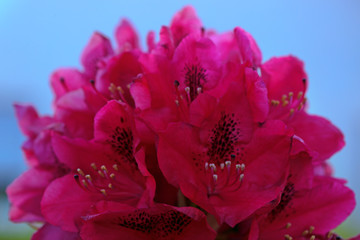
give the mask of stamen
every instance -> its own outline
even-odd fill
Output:
[[[98,174],[102,177],[105,177],[104,173],[100,170],[98,170]]]
[[[113,167],[114,170],[118,171],[119,170],[117,164],[114,164]]]
[[[85,178],[89,181],[91,182],[92,180],[91,176],[89,175],[85,175]]]
[[[214,163],[210,163],[209,166],[213,172],[216,172],[217,171],[216,167]]]
[[[288,105],[289,103],[289,101],[285,100],[282,102],[282,106],[284,107]]]
[[[220,166],[221,170],[224,170],[225,164],[224,163],[220,163]]]
[[[301,100],[300,99],[302,98],[303,94],[303,93],[304,92],[300,91],[297,96],[297,99]]]
[[[113,173],[111,173],[109,177],[112,179],[114,179],[115,178],[115,174]]]
[[[121,86],[119,86],[116,88],[120,95],[123,95],[125,93]]]
[[[209,165],[209,163],[207,162],[205,162],[205,169],[207,172]]]
[[[244,177],[244,176],[243,172],[241,175],[240,173],[239,181],[242,182]]]
[[[197,88],[197,92],[198,94],[202,93],[202,88],[200,87]]]
[[[290,115],[291,117],[294,113],[295,111],[292,107],[290,110]]]
[[[82,176],[84,176],[84,172],[79,168],[77,168],[77,172]]]
[[[218,175],[217,174],[213,174],[213,179],[214,185],[216,183],[218,179]]]
[[[286,225],[286,228],[289,229],[292,225],[289,221]]]
[[[241,165],[241,171],[244,172],[245,168],[245,164],[243,162]]]
[[[103,165],[101,166],[101,170],[103,170],[106,174],[108,172],[106,167],[107,166]]]
[[[87,188],[88,186],[87,182],[83,179],[82,181],[83,185]]]
[[[315,235],[312,235],[310,238],[310,240],[315,240],[316,236],[315,238]]]
[[[310,234],[312,234],[315,228],[314,226],[310,226],[309,231]]]
[[[288,234],[287,234],[283,236],[286,238],[284,239],[288,240],[292,240],[293,238]]]
[[[293,94],[294,96],[293,92],[289,92],[288,96],[289,94],[289,100],[291,106],[293,99]]]
[[[110,183],[109,182],[108,187],[111,189],[113,189],[113,185]]]
[[[190,93],[190,87],[185,87],[185,89],[184,89],[186,93]]]
[[[304,230],[302,234],[303,236],[307,236],[309,234],[309,230]]]
[[[175,103],[178,107],[179,105],[179,100],[175,100]]]
[[[97,168],[95,163],[91,163],[91,166],[96,172]]]
[[[100,189],[100,192],[105,196],[107,196],[106,190],[104,189]]]

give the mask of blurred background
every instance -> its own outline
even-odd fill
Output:
[[[13,102],[32,103],[43,114],[51,114],[52,93],[49,87],[48,78],[52,71],[61,66],[79,66],[79,56],[92,33],[97,30],[113,39],[113,30],[122,17],[128,17],[136,27],[144,43],[144,38],[149,30],[158,31],[161,26],[169,23],[173,14],[189,3],[195,7],[206,28],[214,28],[220,32],[230,30],[239,25],[252,34],[257,41],[262,51],[264,61],[273,56],[293,54],[304,60],[310,83],[308,97],[310,104],[309,112],[327,117],[344,132],[347,144],[345,148],[331,159],[337,177],[348,179],[348,185],[356,192],[358,202],[360,202],[360,123],[360,1],[354,0],[331,0],[315,1],[311,0],[243,1],[238,0],[228,1],[151,1],[135,0],[131,1],[109,0],[105,1],[91,0],[67,0],[55,1],[33,0],[0,0],[0,134],[0,218],[0,239],[29,239],[32,229],[25,224],[12,224],[7,219],[8,203],[4,192],[7,185],[26,169],[20,147],[24,139],[19,131],[12,106]],[[360,205],[339,230],[345,237],[360,232]]]

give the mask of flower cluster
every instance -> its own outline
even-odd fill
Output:
[[[97,32],[92,36],[81,56],[82,69],[63,68],[53,72],[50,82],[55,95],[53,116],[40,116],[32,106],[15,105],[21,131],[28,137],[22,148],[30,169],[12,183],[6,190],[11,203],[10,218],[13,222],[43,223],[33,235],[33,239],[196,239],[307,240],[340,239],[332,230],[350,214],[355,206],[354,194],[345,184],[344,180],[334,178],[327,160],[344,146],[343,134],[325,118],[308,114],[306,94],[308,81],[302,62],[294,56],[276,57],[263,63],[260,50],[251,35],[239,27],[230,32],[220,33],[205,29],[192,7],[186,7],[174,16],[169,26],[162,26],[157,42],[153,31],[147,35],[147,50],[142,50],[135,30],[128,21],[122,20],[115,33],[117,48],[113,48],[108,38]]]

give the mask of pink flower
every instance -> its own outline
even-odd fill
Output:
[[[162,26],[157,43],[153,31],[146,36],[147,52],[141,49],[138,35],[128,20],[122,20],[115,32],[116,48],[112,47],[109,39],[98,32],[93,34],[81,55],[82,69],[60,68],[51,75],[50,81],[55,95],[53,116],[39,116],[32,106],[15,105],[20,127],[27,139],[22,148],[30,169],[13,182],[6,190],[11,204],[10,219],[15,222],[39,222],[44,223],[31,239],[206,239],[300,239],[340,239],[330,231],[341,223],[355,207],[354,193],[344,185],[346,181],[332,178],[332,169],[327,160],[344,146],[343,134],[332,123],[321,117],[306,113],[308,79],[302,62],[293,56],[273,58],[263,64],[261,51],[251,35],[238,26],[231,32],[218,33],[214,30],[204,28],[193,7],[185,7],[174,16],[169,26]]]
[[[205,94],[199,95],[191,109],[192,125],[184,123],[171,123],[164,133],[160,133],[158,153],[160,168],[170,183],[179,187],[185,196],[198,205],[216,216],[221,223],[225,222],[233,226],[270,201],[276,198],[281,191],[285,180],[288,166],[288,153],[290,149],[290,142],[291,132],[287,131],[285,125],[280,122],[269,122],[257,130],[251,114],[251,109],[243,89],[234,83],[218,104],[214,98]],[[243,96],[242,100],[239,96]]]
[[[269,99],[272,105],[270,109],[269,118],[281,119],[294,129],[296,135],[298,135],[310,149],[315,158],[314,161],[319,162],[325,161],[344,146],[344,141],[343,136],[339,129],[334,126],[327,120],[318,116],[311,115],[305,112],[305,108],[307,103],[305,95],[308,83],[307,76],[303,68],[303,62],[292,56],[286,56],[288,57],[272,58],[261,66],[263,78],[267,86]]]
[[[153,180],[145,168],[145,158],[143,150],[139,148],[139,141],[136,134],[132,117],[123,106],[114,101],[110,101],[96,114],[94,139],[90,141],[78,139],[70,139],[58,136],[53,136],[52,144],[56,155],[60,161],[71,169],[70,173],[52,182],[47,188],[41,202],[42,213],[48,222],[67,231],[76,232],[82,216],[89,214],[96,203],[104,200],[109,201],[115,201],[137,207],[149,206],[153,198],[154,186]]]

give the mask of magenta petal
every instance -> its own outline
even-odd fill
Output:
[[[54,240],[80,240],[78,233],[75,233],[64,231],[59,227],[46,223],[32,236],[31,240],[47,240],[49,239]]]
[[[284,94],[286,95],[290,92],[294,93],[294,98],[298,97],[299,92],[302,92],[302,96],[304,96],[307,88],[307,76],[304,70],[304,65],[302,61],[297,58],[293,56],[286,56],[284,57],[274,57],[264,63],[261,67],[263,79],[267,86],[268,90],[268,95],[270,100],[280,100]],[[303,81],[305,78],[305,82]]]
[[[47,188],[41,202],[41,211],[47,221],[51,224],[61,227],[64,231],[74,232],[78,232],[78,226],[81,216],[85,216],[91,210],[91,206],[96,202],[103,199],[102,194],[92,193],[84,190],[77,185],[73,175],[69,174],[52,182]]]
[[[184,38],[188,35],[194,33],[200,33],[202,26],[202,24],[200,20],[197,16],[194,8],[190,6],[187,6],[183,8],[183,9],[176,13],[172,20],[170,27],[174,39],[175,45],[178,45],[181,41]]]
[[[22,132],[26,135],[31,138],[35,138],[42,130],[54,121],[52,118],[48,117],[39,117],[39,116],[36,110],[33,106],[29,105],[14,104],[15,111],[16,115],[17,120],[18,118],[18,123]]]
[[[260,65],[262,60],[262,55],[260,50],[252,36],[240,27],[236,27],[234,30],[234,34],[238,44],[238,46],[240,50],[240,54],[242,58],[242,62],[247,66],[254,67],[256,67]]]
[[[345,144],[344,137],[341,131],[329,121],[322,117],[308,114],[302,111],[297,113],[288,123],[291,127],[293,127],[295,132],[305,143],[311,150],[316,151],[318,155],[315,161],[320,162],[324,161],[329,158],[335,153],[343,148]]]
[[[50,167],[38,167],[30,169],[19,177],[11,184],[8,186],[6,191],[11,204],[10,215],[10,220],[17,222],[22,221],[24,218],[28,221],[32,222],[37,221],[42,218],[40,207],[40,202],[42,198],[44,192],[47,187],[55,178],[59,176],[58,169]],[[30,215],[33,217],[29,219]]]
[[[249,68],[247,68],[246,70],[245,68],[246,83],[247,93],[249,104],[252,110],[254,120],[258,122],[264,122],[268,115],[269,111],[269,104],[267,94],[267,89],[265,84],[262,80],[258,75],[257,72]]]
[[[287,207],[281,209],[281,211],[277,211],[275,215],[273,214],[270,220],[266,220],[260,223],[260,239],[269,240],[282,238],[286,233],[293,237],[298,237],[302,236],[303,232],[313,226],[314,228],[314,234],[323,235],[337,226],[343,221],[345,220],[355,207],[355,200],[354,193],[344,185],[344,181],[328,177],[316,177],[315,179],[313,188],[306,190],[301,190],[297,191],[295,185],[295,191]],[[291,228],[286,228],[287,223],[291,223]]]
[[[85,48],[81,56],[81,62],[85,70],[85,74],[90,78],[94,78],[97,71],[97,64],[99,60],[113,54],[113,51],[109,39],[104,36],[98,32],[94,33],[89,42]]]
[[[119,25],[116,29],[115,34],[115,38],[119,49],[122,51],[126,50],[126,51],[139,48],[139,43],[138,36],[136,32],[136,31],[128,20],[124,19],[122,19],[120,24]]]
[[[59,98],[70,91],[72,91],[81,88],[82,86],[89,85],[89,81],[85,76],[85,75],[76,69],[72,68],[61,68],[52,73],[50,80],[50,82],[57,99]]]
[[[162,239],[160,240],[191,239],[208,240],[215,239],[215,233],[207,224],[205,215],[197,209],[190,207],[178,208],[166,205],[158,204],[150,208],[144,209],[133,209],[129,208],[119,212],[112,212],[95,215],[86,219],[85,223],[81,230],[81,237],[85,239],[101,240],[104,239],[115,240],[120,238],[132,240],[141,239]]]
[[[95,129],[94,136],[95,140],[99,141],[106,142],[113,133],[116,128],[122,128],[126,129],[130,128],[130,129],[134,128],[134,120],[131,115],[129,111],[130,111],[129,107],[114,100],[107,102],[107,104],[96,114],[95,121]]]

